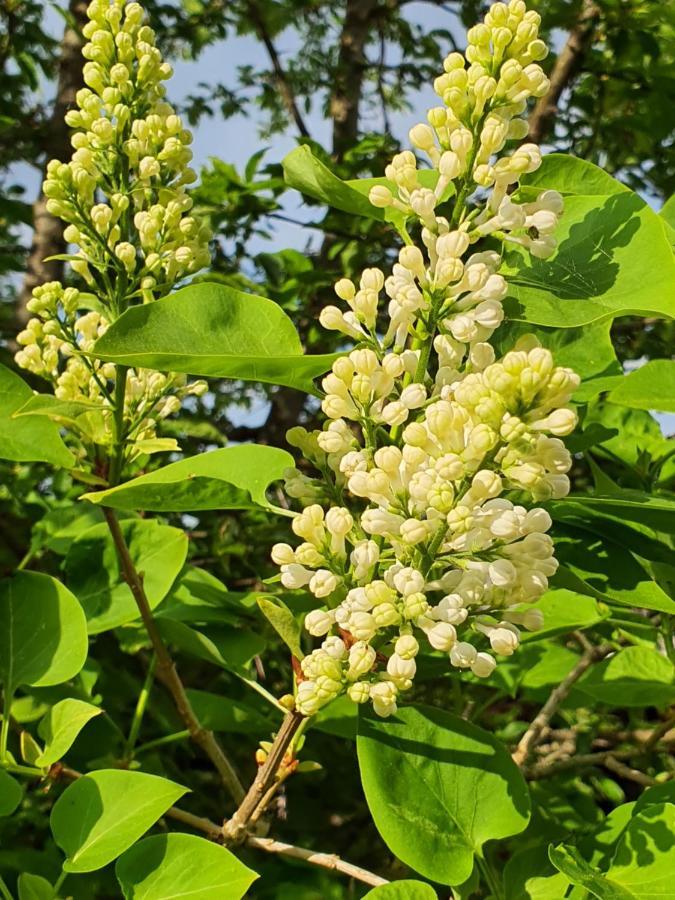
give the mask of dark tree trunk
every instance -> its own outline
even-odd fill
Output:
[[[69,13],[76,27],[67,26],[62,40],[55,101],[47,131],[47,157],[66,161],[71,156],[70,131],[64,120],[65,113],[74,105],[76,91],[83,86],[82,77],[83,60],[81,54],[82,44],[81,29],[86,22],[87,0],[69,0]],[[28,319],[27,304],[34,288],[47,281],[61,280],[63,276],[63,261],[53,260],[45,262],[44,258],[65,252],[62,222],[47,211],[45,196],[41,192],[33,207],[33,220],[34,230],[23,285],[17,300],[16,319],[19,327]]]

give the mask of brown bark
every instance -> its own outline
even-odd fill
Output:
[[[64,161],[70,157],[71,150],[69,129],[64,120],[65,113],[74,105],[77,90],[83,86],[82,75],[83,60],[81,55],[82,43],[81,30],[87,20],[86,14],[87,0],[69,0],[69,14],[75,26],[67,25],[62,39],[55,101],[46,132],[48,143],[46,150],[50,159],[54,158]],[[33,222],[34,230],[23,285],[17,301],[16,320],[21,326],[29,316],[26,307],[34,288],[47,281],[61,280],[63,276],[63,262],[56,260],[46,262],[44,258],[65,252],[65,243],[63,237],[64,224],[46,210],[46,199],[41,191],[33,207]]]
[[[578,72],[584,57],[592,42],[599,9],[592,0],[583,0],[579,18],[570,32],[566,43],[557,58],[550,74],[550,88],[548,93],[537,102],[529,118],[528,142],[539,143],[546,137],[555,120],[558,109],[557,105],[563,92]]]
[[[299,109],[294,93],[266,24],[264,16],[257,3],[253,0],[249,0],[247,5],[250,18],[260,39],[265,46],[273,68],[276,83],[283,103],[302,137],[311,137]]]
[[[377,0],[347,0],[343,27],[340,35],[338,57],[333,90],[330,102],[330,112],[333,122],[333,155],[338,161],[354,144],[358,136],[359,114],[359,107],[362,94],[366,60],[364,52],[371,30],[373,15],[378,5]]]

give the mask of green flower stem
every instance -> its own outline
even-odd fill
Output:
[[[137,741],[153,683],[157,661],[157,656],[153,653],[142,688],[138,698],[127,740],[126,739],[124,750],[124,758],[128,760],[132,758],[135,745]]]
[[[137,747],[134,755],[136,756],[156,748],[185,740],[190,739],[190,733],[187,729],[170,734],[147,742],[142,744]]]
[[[497,875],[494,871],[488,860],[477,853],[476,858],[480,871],[492,894],[495,900],[503,900],[504,894]]]
[[[53,895],[55,898],[58,897],[61,888],[66,878],[68,873],[62,871],[58,878],[53,887],[54,894]]]
[[[14,899],[2,876],[0,876],[0,894],[4,900],[14,900]]]
[[[121,479],[123,471],[126,440],[124,421],[126,385],[128,368],[124,366],[117,366],[116,373],[114,396],[113,435],[113,452],[108,479],[111,486],[118,484]]]
[[[10,714],[13,696],[13,689],[6,685],[4,693],[3,706],[2,723],[0,727],[0,765],[6,766],[8,754],[7,750],[9,734]]]
[[[0,767],[10,773],[20,775],[36,778],[43,778],[45,775],[45,771],[35,767],[18,764],[7,761],[0,764]]]

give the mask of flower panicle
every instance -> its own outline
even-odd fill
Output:
[[[286,590],[307,589],[320,603],[305,618],[305,629],[323,643],[302,660],[296,709],[309,716],[343,692],[357,703],[371,702],[378,716],[392,715],[401,693],[412,689],[419,653],[446,653],[450,666],[483,679],[491,674],[498,658],[511,656],[519,646],[522,630],[537,630],[544,622],[535,604],[557,568],[547,511],[527,504],[566,496],[572,459],[562,440],[577,424],[571,398],[580,381],[573,371],[559,365],[533,335],[523,335],[500,357],[491,339],[503,321],[508,284],[502,272],[503,246],[544,259],[556,251],[555,230],[564,205],[560,194],[551,190],[516,194],[521,176],[534,172],[542,162],[539,148],[528,142],[504,154],[507,142],[526,138],[525,108],[529,98],[544,96],[549,84],[538,63],[547,51],[538,36],[539,16],[519,0],[493,4],[482,23],[469,31],[466,54],[450,53],[434,86],[443,103],[409,133],[413,148],[427,155],[433,174],[422,179],[413,151],[398,153],[386,169],[387,184],[371,188],[371,203],[403,213],[407,239],[389,276],[376,267],[364,270],[357,284],[345,277],[334,285],[341,306],[328,305],[319,320],[358,345],[336,361],[322,383],[325,424],[321,430],[290,429],[288,440],[320,474],[288,470],[285,490],[304,507],[292,522],[299,545],[277,544],[271,552]]]
[[[64,238],[74,251],[67,257],[73,273],[85,282],[87,292],[52,281],[36,288],[27,306],[33,316],[18,337],[17,365],[52,382],[57,398],[91,405],[92,411],[77,418],[77,426],[85,445],[112,445],[112,383],[117,368],[94,358],[90,351],[112,321],[133,302],[148,302],[160,297],[182,278],[194,274],[210,262],[208,225],[194,215],[187,187],[197,179],[190,165],[192,136],[165,97],[164,82],[172,75],[171,66],[164,62],[140,4],[113,0],[93,0],[86,11],[83,78],[86,86],[76,93],[76,107],[66,113],[65,120],[72,129],[73,154],[69,162],[49,161],[43,188],[49,212],[65,221]],[[202,395],[207,387],[204,381],[188,383],[184,375],[131,369],[127,376],[124,402],[129,446],[127,461],[149,452],[177,449],[176,440],[156,437],[159,422],[179,409],[183,398],[189,394]],[[86,446],[79,446],[77,453],[86,454]]]

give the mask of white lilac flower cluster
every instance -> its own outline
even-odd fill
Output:
[[[68,258],[72,270],[87,283],[89,294],[53,281],[35,289],[27,307],[33,316],[16,339],[21,347],[15,357],[18,365],[52,382],[58,399],[90,404],[92,409],[68,420],[87,444],[106,445],[112,442],[111,420],[114,403],[111,384],[116,367],[86,355],[111,322],[133,302],[148,302],[162,296],[178,279],[194,273],[209,263],[209,227],[190,214],[192,202],[185,189],[197,176],[189,167],[191,135],[164,96],[163,81],[171,76],[171,68],[162,58],[140,5],[119,0],[93,0],[87,10],[89,21],[84,27],[84,87],[76,95],[77,108],[66,113],[66,122],[75,129],[71,139],[74,151],[70,162],[50,161],[43,187],[49,212],[67,223],[63,236],[75,251]],[[184,395],[205,393],[206,382],[188,383],[184,375],[131,369],[126,379],[124,405],[128,462],[142,453],[176,449],[175,439],[156,439],[157,422],[178,410]]]
[[[535,630],[543,625],[540,610],[527,607],[547,590],[549,577],[556,571],[548,512],[525,504],[566,495],[571,457],[560,438],[574,430],[577,415],[568,404],[580,378],[571,370],[556,366],[551,353],[529,334],[498,360],[489,339],[502,321],[507,284],[500,272],[502,242],[515,242],[537,257],[548,257],[556,247],[552,234],[564,203],[558,192],[545,191],[532,203],[519,204],[512,194],[521,174],[534,171],[542,161],[537,147],[528,143],[497,159],[507,140],[523,138],[527,130],[522,115],[528,98],[543,96],[548,83],[536,61],[546,54],[537,34],[539,17],[520,0],[493,4],[483,23],[470,31],[466,58],[453,52],[435,86],[446,106],[430,111],[428,125],[417,125],[410,134],[413,145],[427,154],[437,177],[435,190],[421,186],[414,153],[399,153],[385,172],[392,187],[376,186],[369,195],[376,206],[394,206],[419,233],[421,246],[406,242],[389,278],[376,268],[364,270],[358,286],[344,278],[334,288],[349,310],[331,306],[322,311],[321,323],[350,337],[359,346],[336,361],[323,383],[326,423],[322,431],[290,430],[289,440],[318,472],[317,478],[293,469],[287,474],[287,492],[304,506],[291,525],[301,544],[277,544],[272,551],[286,589],[307,588],[321,604],[305,617],[308,633],[324,639],[320,647],[301,660],[295,704],[300,713],[311,715],[343,692],[358,704],[370,701],[379,716],[395,712],[399,695],[412,687],[420,648],[447,654],[451,666],[489,677],[499,656],[511,656],[520,643],[520,628]],[[382,291],[389,298],[383,323]],[[488,247],[470,248],[489,236]]]

